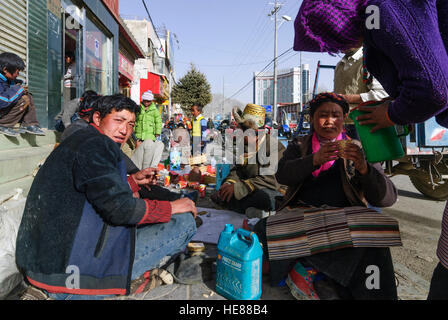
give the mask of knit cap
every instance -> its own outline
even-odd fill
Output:
[[[150,101],[154,100],[154,96],[152,92],[153,91],[148,90],[147,91],[143,93],[142,97],[142,101],[145,100]]]

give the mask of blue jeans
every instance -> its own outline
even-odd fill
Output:
[[[168,223],[151,224],[137,228],[137,236],[134,261],[132,271],[132,280],[136,279],[146,271],[160,266],[159,264],[163,257],[173,255],[184,250],[186,246],[190,241],[196,232],[196,223],[191,213],[174,214]],[[102,300],[109,297],[114,297],[114,295],[89,295],[59,294],[48,293],[51,298],[58,300]]]

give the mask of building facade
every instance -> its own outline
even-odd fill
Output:
[[[0,33],[0,52],[15,52],[26,62],[26,70],[20,74],[20,78],[27,84],[33,96],[40,125],[45,128],[54,129],[55,117],[69,100],[80,97],[87,90],[93,90],[103,95],[121,92],[130,95],[130,83],[133,79],[133,65],[136,58],[144,57],[143,51],[138,45],[119,17],[119,0],[20,0],[16,1],[0,1],[0,14],[2,21],[6,21]],[[71,56],[74,62],[69,66],[74,77],[69,83],[63,79],[69,67],[65,56]]]
[[[169,31],[165,30],[160,36],[156,31],[155,27],[152,22],[145,19],[141,20],[124,20],[125,24],[132,33],[139,44],[145,53],[145,57],[136,60],[134,71],[134,80],[131,85],[131,98],[139,104],[142,94],[148,90],[152,91],[163,117],[166,118],[175,113],[174,107],[171,103],[170,97],[171,90],[174,80],[174,66],[173,62],[174,56],[172,41]]]
[[[302,80],[301,84],[302,98],[302,104],[304,104],[311,100],[312,98],[311,86],[310,81],[310,72],[309,65],[307,64],[302,64]]]
[[[118,92],[118,61],[119,43],[118,0],[104,1],[86,0],[82,1],[68,0],[32,0],[29,7],[30,22],[29,33],[47,33],[40,39],[29,38],[29,60],[30,72],[40,78],[47,72],[47,83],[39,82],[30,78],[29,86],[32,93],[41,96],[41,100],[38,106],[38,118],[42,126],[52,129],[54,124],[54,117],[58,114],[65,103],[70,100],[81,96],[84,91],[92,90],[104,95]],[[68,91],[63,79],[68,67],[65,59],[66,55],[72,55],[74,59],[72,88]],[[46,50],[47,61],[42,61],[42,51]],[[41,23],[46,20],[46,25]],[[34,8],[30,8],[33,3]]]
[[[135,80],[134,75],[134,65],[136,60],[141,59],[146,57],[145,53],[136,40],[133,36],[131,31],[127,27],[123,20],[119,18],[120,23],[119,28],[120,33],[119,40],[118,66],[119,78],[118,82],[119,88],[119,92],[127,97],[131,97],[132,89],[132,84]]]
[[[277,100],[278,104],[293,104],[300,103],[300,94],[302,94],[302,103],[306,103],[308,101],[310,92],[310,73],[308,64],[302,64],[302,73],[299,67],[290,68],[290,69],[279,70],[277,74]],[[260,105],[268,105],[272,106],[274,97],[273,93],[274,83],[274,76],[272,72],[262,72],[264,73],[255,72],[253,80],[254,103]]]

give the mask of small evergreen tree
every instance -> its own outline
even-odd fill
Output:
[[[172,93],[172,101],[181,105],[182,108],[186,114],[191,115],[191,109],[194,104],[198,103],[204,106],[208,104],[212,101],[211,87],[206,78],[204,74],[199,71],[192,63],[191,65],[191,70],[189,70],[185,76],[180,79],[178,83],[173,86]]]

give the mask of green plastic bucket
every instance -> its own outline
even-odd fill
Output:
[[[399,138],[408,134],[408,130],[405,125],[405,134],[398,135],[394,126],[380,129],[373,133],[369,131],[376,125],[372,124],[360,125],[356,118],[361,115],[368,113],[357,109],[354,109],[348,116],[353,120],[361,141],[367,160],[371,163],[397,159],[404,156],[403,148]],[[375,106],[384,102],[369,102],[359,105],[362,106]]]

